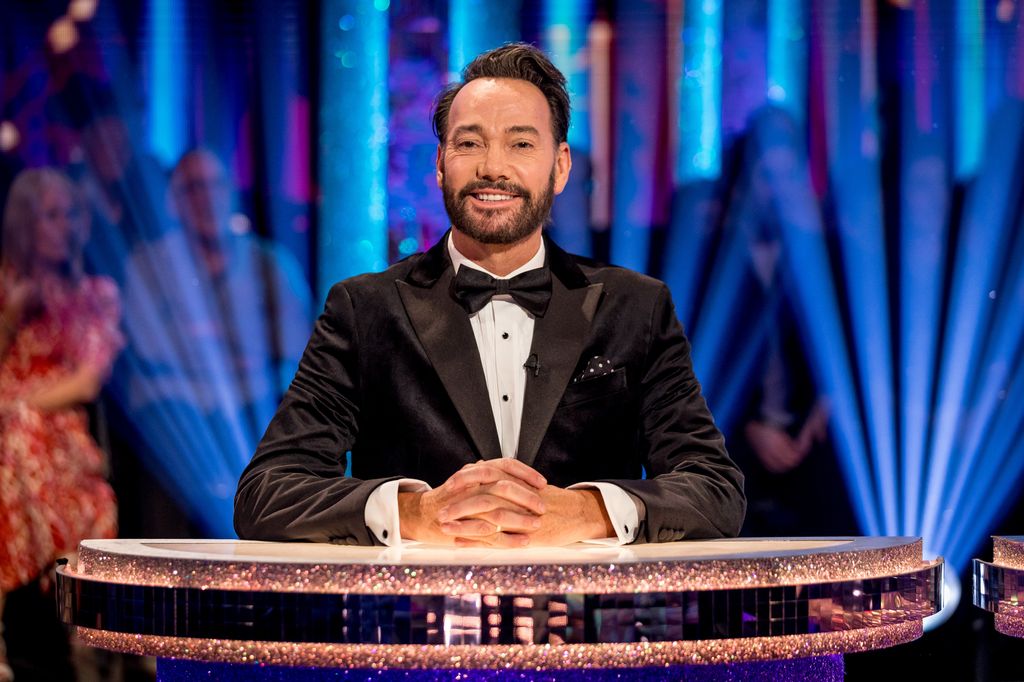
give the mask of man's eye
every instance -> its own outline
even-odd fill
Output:
[[[533,143],[526,141],[518,141],[514,146],[518,149],[531,149],[534,147]]]
[[[477,146],[477,142],[470,140],[457,141],[456,146],[459,148],[472,148]]]

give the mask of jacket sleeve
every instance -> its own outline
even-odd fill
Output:
[[[359,342],[352,299],[343,282],[331,288],[323,314],[318,319],[295,376],[254,455],[241,476],[235,496],[234,527],[240,539],[295,540],[371,545],[377,541],[364,522],[364,507],[373,489],[390,479],[361,480],[344,476],[345,456],[357,439],[359,416]]]
[[[639,444],[648,478],[641,480],[617,480],[611,481],[641,500],[645,509],[636,539],[640,542],[663,542],[687,539],[737,536],[742,525],[746,507],[742,474],[727,453],[723,436],[717,427],[702,395],[700,385],[694,374],[688,341],[678,320],[667,288],[662,286],[652,311],[648,350],[641,381]]]

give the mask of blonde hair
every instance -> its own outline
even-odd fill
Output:
[[[71,198],[73,209],[80,209],[80,198],[73,183],[63,172],[51,167],[39,167],[25,170],[19,173],[11,185],[3,216],[2,229],[2,246],[0,264],[5,269],[13,271],[18,277],[31,277],[37,248],[38,231],[37,226],[42,214],[42,201],[46,190],[55,187],[64,190]],[[80,279],[83,272],[83,251],[85,236],[85,223],[79,211],[73,210],[72,227],[67,246],[69,257],[65,274],[72,282]]]

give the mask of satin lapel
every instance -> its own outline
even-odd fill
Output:
[[[538,374],[528,370],[517,458],[528,465],[532,465],[552,417],[578,363],[584,340],[599,301],[604,284],[594,284],[568,290],[556,276],[553,280],[552,298],[546,314],[535,322],[531,353],[536,354],[540,367]]]
[[[485,459],[494,459],[502,456],[480,358],[469,320],[464,310],[449,296],[448,289],[452,276],[450,267],[430,286],[424,287],[396,280],[397,288],[412,325],[432,364],[467,429],[479,455]]]

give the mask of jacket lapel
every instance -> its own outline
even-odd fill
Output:
[[[548,262],[553,272],[551,301],[545,316],[536,319],[531,349],[541,367],[535,371],[528,371],[520,431],[517,459],[532,466],[548,426],[578,363],[585,337],[600,301],[603,284],[591,284],[568,255],[548,240]]]
[[[432,364],[469,433],[478,454],[485,459],[500,458],[501,451],[490,403],[487,397],[486,383],[479,354],[466,311],[448,294],[453,274],[446,248],[447,239],[444,238],[424,255],[405,281],[397,280],[396,286],[411,323]]]

